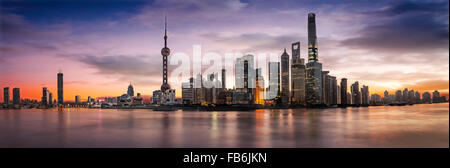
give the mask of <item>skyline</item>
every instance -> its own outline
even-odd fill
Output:
[[[338,81],[342,78],[349,79],[348,84],[357,81],[370,87],[370,93],[382,94],[386,88],[391,93],[399,89],[408,88],[424,92],[437,90],[448,97],[448,65],[441,62],[448,62],[448,1],[380,3],[365,6],[373,12],[353,13],[349,9],[349,4],[337,4],[337,10],[329,11],[326,5],[317,4],[297,10],[291,10],[282,3],[271,8],[265,3],[226,1],[205,5],[201,3],[189,2],[179,4],[163,8],[166,3],[156,1],[141,7],[137,3],[135,9],[142,9],[138,15],[122,14],[112,23],[98,22],[92,27],[92,20],[81,17],[71,17],[70,13],[60,16],[64,20],[71,20],[61,24],[57,19],[44,15],[53,11],[53,9],[33,17],[23,8],[13,8],[14,2],[2,3],[1,18],[2,22],[0,60],[0,76],[6,77],[0,81],[0,87],[16,87],[21,88],[22,97],[37,99],[41,96],[40,89],[45,86],[56,94],[56,74],[60,67],[65,76],[64,91],[64,100],[72,101],[75,95],[98,97],[119,95],[126,92],[128,81],[135,82],[135,91],[148,95],[160,87],[162,68],[160,51],[164,9],[168,13],[170,27],[168,31],[171,37],[170,48],[175,52],[192,53],[191,45],[202,44],[205,52],[212,51],[223,53],[229,51],[264,51],[282,53],[282,48],[288,48],[292,42],[300,41],[300,57],[307,59],[306,20],[304,13],[313,12],[317,14],[318,33],[317,37],[321,48],[319,56],[325,70],[331,70],[331,75],[336,76]],[[103,14],[123,11],[137,2],[120,2],[130,4],[119,6],[116,2],[107,4],[104,12],[93,18],[102,20]],[[263,14],[262,9],[268,9],[272,17],[270,10],[280,10],[274,16],[284,16],[285,20],[259,17],[254,15]],[[215,21],[204,13],[214,12],[213,8],[229,11]],[[199,12],[177,10],[185,7],[199,7]],[[371,25],[361,20],[374,15]],[[198,27],[196,18],[208,23]],[[181,86],[172,86],[177,90],[177,97],[181,94]],[[234,86],[234,80],[227,80],[227,87]],[[245,22],[231,26],[223,25],[234,22]],[[410,27],[417,22],[424,24],[417,27]],[[339,27],[351,23],[359,26]],[[233,11],[238,13],[239,18],[232,17]],[[232,79],[233,73],[227,73],[227,78]],[[129,22],[128,17],[134,25],[122,25]],[[392,14],[393,18],[386,18],[385,14]],[[292,23],[290,17],[294,17],[297,23]],[[364,5],[364,1],[352,5]],[[37,6],[37,11],[46,7]],[[253,22],[245,23],[248,18]],[[149,12],[144,9],[156,9]],[[384,35],[396,35],[391,38]],[[380,39],[384,43],[376,43]],[[351,35],[358,32],[359,36]],[[409,33],[415,33],[411,38]]]

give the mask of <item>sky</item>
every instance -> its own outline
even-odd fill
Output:
[[[449,89],[449,0],[393,1],[343,0],[339,1],[307,0],[264,1],[260,0],[224,0],[218,1],[196,0],[186,0],[182,1],[166,0],[141,1],[137,0],[78,0],[44,1],[2,0],[0,7],[0,87],[21,88],[21,98],[41,99],[42,87],[47,87],[56,96],[56,76],[59,71],[64,72],[64,100],[74,100],[75,95],[80,95],[84,100],[88,97],[117,96],[126,93],[127,86],[132,83],[136,92],[149,96],[162,85],[162,58],[160,51],[163,46],[164,16],[168,17],[168,46],[173,53],[186,53],[191,58],[194,45],[202,45],[202,52],[216,52],[222,54],[229,52],[277,53],[280,57],[285,47],[289,51],[292,42],[301,41],[301,58],[307,58],[307,14],[311,12],[316,14],[319,60],[323,65],[323,70],[327,70],[338,79],[348,78],[349,86],[357,80],[362,85],[368,85],[370,93],[377,93],[381,95],[386,89],[392,94],[398,89],[409,88],[421,92],[437,90],[448,97]],[[180,79],[172,78],[168,80],[177,91],[177,96],[181,95]],[[234,84],[233,73],[227,72],[227,87],[231,88]],[[169,65],[169,71],[176,69],[177,65]]]

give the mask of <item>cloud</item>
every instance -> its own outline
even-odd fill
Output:
[[[423,80],[418,82],[417,82],[414,84],[407,85],[404,87],[418,90],[424,91],[431,90],[448,90],[449,86],[449,80]]]
[[[424,3],[414,2],[410,2],[396,3],[372,12],[368,12],[364,13],[367,17],[368,20],[372,20],[361,30],[357,32],[358,36],[347,39],[342,41],[342,46],[347,46],[351,48],[361,48],[384,53],[389,52],[404,53],[425,52],[437,50],[443,50],[448,52],[449,36],[448,22],[441,19],[443,17],[448,18],[448,1],[446,2],[428,2]]]
[[[157,67],[161,66],[161,62],[150,59],[156,57],[145,56],[147,55],[136,56],[120,55],[98,56],[89,55],[85,55],[74,58],[77,60],[93,68],[97,69],[99,74],[110,75],[138,76],[149,76],[160,75],[161,69]]]
[[[438,78],[442,77],[442,75],[438,73],[426,72],[405,72],[398,70],[394,70],[396,71],[373,72],[364,72],[358,71],[350,72],[349,74],[353,80],[369,80],[383,82],[399,82],[408,83],[415,82],[419,80],[434,80]]]
[[[232,19],[229,17],[240,11],[248,5],[238,0],[223,0],[219,1],[199,0],[187,0],[183,1],[171,0],[157,0],[143,7],[140,11],[141,12],[130,20],[152,27],[156,25],[160,25],[164,14],[168,14],[170,25],[173,26],[206,26],[209,24],[204,24],[209,21],[222,20],[227,20]]]
[[[282,35],[272,35],[264,33],[246,33],[238,35],[230,36],[224,36],[217,33],[206,33],[199,36],[217,43],[223,44],[229,46],[233,46],[240,49],[245,50],[252,50],[261,51],[276,50],[280,51],[285,47],[289,47],[289,43],[295,42],[299,40],[300,35],[296,34]]]

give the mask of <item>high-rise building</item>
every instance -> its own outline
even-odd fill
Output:
[[[61,105],[63,104],[63,73],[59,72],[57,75],[57,86],[58,100],[58,104]]]
[[[194,95],[193,80],[195,80],[191,77],[189,80],[189,82],[186,82],[182,83],[182,100],[183,104],[190,104],[194,103]]]
[[[340,89],[338,89],[336,77],[332,76],[330,76],[331,90],[331,103],[329,104],[336,105],[338,104],[338,90]]]
[[[361,89],[361,100],[362,98],[361,104],[364,105],[369,105],[369,90],[368,86],[363,85],[363,87]]]
[[[401,90],[397,90],[395,93],[395,103],[401,103],[403,99],[402,91]]]
[[[347,80],[346,78],[342,78],[341,81],[340,85],[341,91],[340,90],[341,94],[341,103],[342,105],[346,105],[347,103]]]
[[[203,76],[201,74],[197,74],[195,79],[194,80],[194,104],[200,104],[205,103],[205,96],[203,86]],[[199,85],[196,85],[197,84]]]
[[[428,92],[424,92],[422,95],[422,102],[425,103],[432,103],[431,94]]]
[[[330,95],[330,80],[329,71],[322,71],[322,100],[323,104],[330,105],[329,101]]]
[[[388,104],[390,104],[392,100],[391,101],[391,96],[390,96],[388,91],[386,90],[385,89],[383,100],[382,98],[383,103],[387,105]]]
[[[407,103],[408,102],[409,92],[408,93],[408,88],[406,88],[403,90],[402,99],[402,103]]]
[[[285,48],[284,51],[282,55],[281,56],[281,101],[283,105],[285,105],[289,104],[290,90],[290,84],[289,79],[290,75],[289,70],[289,56]]]
[[[318,49],[316,32],[315,15],[314,13],[309,13],[308,16],[308,62],[306,65],[306,78],[305,82],[306,96],[306,105],[311,106],[319,105],[323,104],[322,89],[322,64],[318,62]]]
[[[291,75],[291,84],[292,82],[291,88],[292,86],[291,104],[296,105],[305,105],[305,86],[306,68],[304,63],[304,59],[300,58],[300,42],[297,42],[292,44],[292,54]]]
[[[75,104],[80,104],[81,102],[81,97],[78,95],[76,95],[75,98]]]
[[[167,19],[165,16],[165,21],[164,38],[164,48],[162,48],[161,53],[163,57],[163,83],[161,86],[161,91],[164,92],[165,92],[171,88],[169,84],[168,83],[168,65],[167,60],[168,62],[168,57],[170,54],[170,50],[167,46],[167,37],[168,39],[167,32]]]
[[[417,90],[415,93],[415,99],[414,103],[420,103],[421,101],[420,94]]]
[[[380,105],[382,101],[381,100],[381,96],[377,94],[372,94],[370,100],[369,104],[370,103],[372,105]]]
[[[408,95],[408,103],[410,103],[410,104],[414,103],[415,99],[415,91],[413,90],[409,90]]]
[[[337,99],[337,103],[338,105],[341,104],[341,90],[339,85],[337,85],[336,90],[337,97],[336,97]]]
[[[435,103],[439,103],[440,101],[440,94],[436,89],[433,93],[432,98],[432,102]]]
[[[226,70],[225,69],[221,69],[223,70],[220,72],[222,72],[221,76],[222,80],[221,79],[222,85],[222,89],[226,89]]]
[[[16,105],[21,103],[20,94],[20,89],[18,88],[13,88],[13,104]]]
[[[48,105],[51,106],[53,105],[53,95],[50,91],[48,94]]]
[[[255,104],[265,105],[264,104],[264,87],[265,89],[264,82],[265,82],[263,77],[262,74],[261,68],[257,68],[256,71],[256,84],[254,100],[255,100]]]
[[[309,13],[308,16],[308,56],[308,62],[318,62],[318,48],[316,31],[315,14],[313,13]]]
[[[361,105],[361,93],[359,88],[359,84],[357,80],[355,83],[351,85],[352,103],[354,105]]]
[[[280,95],[280,63],[278,62],[269,62],[269,86],[266,99],[274,99]]]
[[[353,104],[352,100],[352,96],[351,93],[347,92],[347,104]]]
[[[10,92],[9,87],[5,87],[3,90],[4,96],[4,104],[8,105],[10,102]]]
[[[134,89],[130,81],[129,87],[128,85],[127,93],[130,97],[134,97]]]
[[[305,87],[306,91],[305,95],[306,99],[306,104],[310,106],[319,105],[323,103],[322,92],[322,64],[318,62],[310,62],[306,64],[306,74]]]
[[[237,90],[241,90],[241,91],[245,90],[246,93],[250,88],[255,88],[255,79],[256,73],[254,67],[254,56],[249,54],[236,59],[235,68],[235,86]]]
[[[46,87],[43,87],[42,94],[42,99],[41,101],[42,105],[47,106],[45,105],[49,105],[49,92]]]

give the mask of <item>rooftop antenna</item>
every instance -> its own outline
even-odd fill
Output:
[[[165,21],[165,30],[164,28],[165,33],[164,37],[165,43],[164,41],[164,46],[167,47],[167,15],[166,13],[164,17]]]

